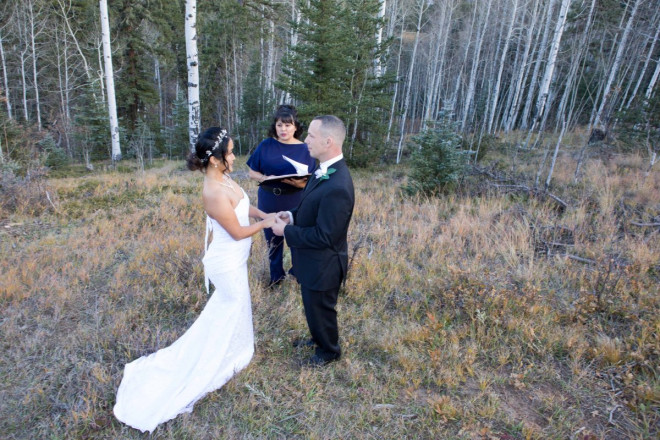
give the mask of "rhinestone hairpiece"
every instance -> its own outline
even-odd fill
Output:
[[[227,136],[227,132],[225,129],[221,130],[211,150],[206,150],[205,153],[207,157],[202,160],[207,161],[208,161],[210,157],[213,153],[216,149],[217,150],[223,141]]]

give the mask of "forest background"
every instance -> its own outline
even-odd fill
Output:
[[[660,419],[659,343],[660,177],[655,166],[660,142],[660,9],[656,0],[431,0],[207,1],[196,4],[201,127],[226,125],[240,156],[235,178],[255,197],[242,162],[264,136],[272,112],[278,103],[295,103],[305,123],[317,114],[336,113],[349,127],[344,151],[355,175],[358,204],[350,234],[352,270],[340,308],[345,360],[318,375],[295,367],[288,340],[306,332],[295,285],[290,279],[275,295],[263,284],[267,269],[264,242],[257,236],[250,261],[257,341],[256,361],[230,384],[154,434],[159,438],[627,438],[656,438]],[[0,361],[0,431],[7,438],[139,438],[112,418],[111,410],[124,363],[170,343],[189,326],[206,302],[200,285],[199,178],[181,170],[190,142],[184,1],[108,1],[121,157],[112,154],[99,4],[89,0],[11,0],[0,3],[1,94],[0,99],[0,270],[1,332],[4,354]]]
[[[523,137],[517,142],[525,148],[544,146],[544,132],[561,134],[582,126],[585,146],[608,135],[631,150],[642,150],[653,164],[658,142],[658,113],[657,96],[660,13],[654,0],[537,0],[427,1],[332,0],[328,1],[207,1],[200,3],[197,18],[201,127],[222,124],[233,134],[239,153],[248,154],[263,136],[263,130],[276,103],[291,102],[299,106],[304,121],[318,114],[335,113],[348,123],[348,156],[354,165],[401,162],[407,135],[425,129],[430,122],[449,117],[465,137],[465,149],[474,153],[495,136],[516,132]],[[27,169],[34,160],[90,162],[110,158],[99,3],[87,0],[10,0],[0,7],[0,42],[3,82],[0,157],[4,168]],[[183,157],[187,151],[188,87],[184,27],[184,1],[111,1],[109,5],[110,35],[122,153],[127,158]]]

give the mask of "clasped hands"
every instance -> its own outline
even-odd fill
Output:
[[[284,235],[284,229],[286,225],[291,224],[291,219],[289,213],[285,211],[281,211],[276,214],[275,219],[275,223],[270,227],[275,235],[282,236]]]

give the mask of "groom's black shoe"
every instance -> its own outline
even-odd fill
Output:
[[[295,348],[311,347],[315,347],[316,345],[313,340],[313,339],[309,338],[311,339],[297,339],[292,342],[292,346]]]
[[[309,358],[302,361],[301,364],[302,367],[321,367],[326,365],[339,359],[339,357],[335,358],[325,359],[315,354]]]

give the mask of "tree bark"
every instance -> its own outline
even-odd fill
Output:
[[[539,94],[536,106],[536,121],[545,116],[547,102],[551,83],[554,73],[558,53],[562,37],[571,0],[562,0],[561,6],[555,29],[546,67],[539,91]],[[533,131],[535,122],[530,130]]]
[[[9,120],[13,119],[12,109],[10,95],[8,84],[8,74],[7,67],[4,50],[2,42],[2,29],[0,29],[0,58],[2,63],[5,97],[8,116]]]
[[[468,88],[465,98],[461,123],[461,131],[465,132],[468,116],[472,109],[472,104],[474,97],[476,81],[476,74],[479,67],[481,51],[485,34],[487,28],[492,4],[492,0],[487,0],[487,8],[485,17],[481,29],[478,34],[477,41],[475,48],[475,55],[472,66],[470,76]]]
[[[531,21],[527,27],[525,43],[525,47],[515,82],[510,86],[514,89],[510,107],[504,124],[504,132],[509,133],[513,128],[518,115],[523,94],[523,84],[530,68],[528,61],[531,52],[532,44],[534,40],[534,32],[539,13],[539,8],[540,0],[534,0],[534,9],[531,16]]]
[[[427,122],[435,118],[438,104],[442,81],[444,77],[443,73],[444,59],[446,51],[447,41],[453,10],[449,8],[446,2],[441,5],[440,18],[438,22],[439,28],[436,33],[437,37],[433,40],[434,44],[433,58],[429,62],[427,81],[427,92],[426,94],[424,115],[421,128],[425,130]],[[447,9],[449,9],[449,18],[447,18]]]
[[[626,105],[626,108],[629,108],[637,94],[643,80],[646,75],[647,70],[653,55],[654,49],[660,35],[660,25],[656,24],[656,32],[654,36],[644,64],[641,72],[638,78],[638,80],[631,95],[629,100]]]
[[[194,152],[194,147],[200,132],[200,124],[201,118],[199,94],[199,76],[196,27],[196,0],[186,0],[185,25],[185,33],[188,77],[188,95],[189,117],[189,138],[190,150]]]
[[[551,180],[554,170],[559,149],[560,146],[566,131],[567,125],[567,121],[564,119],[562,122],[562,129],[558,138],[555,148],[552,160],[548,174],[545,184],[545,188],[546,192],[549,189]]]
[[[158,95],[159,109],[158,113],[159,121],[160,126],[162,127],[164,123],[164,116],[163,93],[161,77],[160,66],[159,60],[157,56],[154,56],[154,79],[156,83],[157,87]]]
[[[603,92],[602,99],[594,120],[594,126],[606,132],[605,126],[608,118],[606,114],[606,105],[608,104],[608,100],[612,101],[610,94],[611,92],[611,87],[618,73],[628,38],[641,0],[632,0],[634,3],[633,7],[621,40],[618,47],[616,56],[609,74],[608,79]]]
[[[575,82],[578,70],[583,66],[583,60],[588,44],[588,38],[591,31],[596,0],[591,0],[591,3],[585,27],[574,51],[573,61],[566,79],[564,91],[557,110],[558,119],[557,124],[558,126],[560,117],[567,122],[567,124],[571,125],[574,104],[570,106],[570,110],[567,111],[567,107],[572,95],[575,95]]]
[[[383,71],[383,67],[380,56],[378,56],[375,61],[375,75],[377,78],[382,76]],[[386,11],[387,4],[387,0],[381,0],[380,10],[378,15],[379,19],[383,19]],[[377,47],[380,47],[382,43],[383,28],[381,24],[378,30],[376,37],[376,41]]]
[[[84,54],[77,38],[70,24],[68,16],[68,10],[72,6],[70,0],[67,8],[65,4],[65,0],[57,0],[60,7],[62,17],[64,21],[69,33],[72,38],[74,43],[83,63],[84,68],[87,78],[91,83],[93,76],[90,67]]]
[[[102,31],[102,35],[104,58],[104,65],[107,94],[107,104],[108,108],[112,147],[111,152],[111,157],[113,162],[121,160],[121,153],[118,122],[116,106],[114,82],[114,75],[112,63],[112,54],[110,42],[110,32],[109,19],[107,5],[107,0],[99,0],[100,7]]]
[[[533,100],[536,90],[538,77],[542,63],[544,57],[551,26],[554,7],[557,0],[550,0],[546,14],[546,20],[541,41],[538,44],[537,54],[531,79],[527,93],[527,96],[520,123],[520,127],[522,130],[526,130],[528,126]]]
[[[660,76],[660,57],[656,62],[656,68],[645,93],[645,97],[647,100],[651,98],[654,88],[659,76]]]
[[[569,7],[572,0],[561,0],[560,12],[556,23],[552,41],[544,74],[539,90],[536,106],[536,113],[531,126],[529,130],[527,138],[525,142],[525,148],[527,148],[532,134],[538,125],[539,121],[543,121],[539,130],[539,134],[543,129],[547,118],[546,109],[550,107],[546,105],[550,92],[550,86],[554,71],[557,56],[563,33]]]
[[[499,99],[501,81],[504,68],[506,62],[506,58],[518,11],[518,0],[513,0],[513,8],[512,15],[505,40],[500,59],[498,72],[496,81],[492,95],[491,93],[492,98],[489,116],[488,117],[487,133],[492,133],[493,122],[498,103],[498,97]]]
[[[70,119],[68,87],[69,82],[68,75],[68,58],[66,35],[64,31],[63,34],[64,40],[60,42],[60,29],[56,27],[55,32],[57,60],[58,80],[59,88],[62,125],[65,139],[65,150],[69,156],[72,157],[72,153],[70,149],[69,136]]]
[[[396,81],[394,85],[394,92],[392,98],[392,103],[390,111],[390,116],[388,126],[386,139],[386,143],[390,142],[392,128],[395,115],[395,110],[397,99],[399,87],[399,78],[401,62],[401,57],[403,49],[403,37],[405,18],[405,13],[402,18],[399,50],[397,58],[397,64],[395,77]]]
[[[29,50],[28,46],[27,37],[24,33],[25,31],[20,22],[19,25],[19,39],[24,41],[24,46],[20,53],[21,72],[22,90],[23,108],[24,120],[29,123],[29,118],[27,98],[27,88],[25,66],[26,60],[26,56]]]
[[[36,49],[35,38],[35,20],[33,4],[31,0],[28,0],[30,32],[30,40],[32,55],[33,84],[35,95],[35,104],[37,116],[37,127],[40,132],[42,130],[41,107],[39,92]]]
[[[421,24],[423,15],[426,9],[426,0],[419,0],[416,6],[419,6],[418,13],[418,17],[415,38],[413,46],[413,50],[408,71],[406,86],[406,92],[404,100],[402,118],[401,116],[400,136],[397,151],[396,164],[400,163],[405,135],[406,119],[410,104],[411,91],[412,87],[412,82],[419,40],[419,36],[421,31]]]

